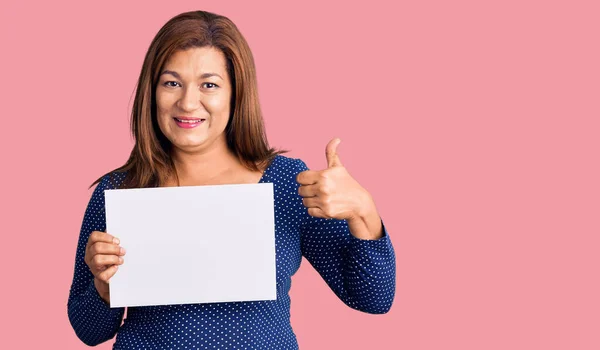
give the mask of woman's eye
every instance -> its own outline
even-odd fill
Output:
[[[178,82],[174,81],[167,81],[163,83],[164,86],[171,87],[177,87],[181,85]],[[204,86],[210,89],[212,89],[217,87],[219,86],[213,83],[203,83],[202,86]]]

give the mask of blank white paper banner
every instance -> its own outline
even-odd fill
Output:
[[[109,282],[111,307],[269,300],[276,300],[276,272],[273,183],[269,183],[202,186],[167,187],[136,189],[105,190],[106,219],[107,232],[120,239],[122,245],[126,250],[123,263]]]

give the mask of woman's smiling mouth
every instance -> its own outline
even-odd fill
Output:
[[[173,118],[178,126],[182,128],[193,128],[201,124],[205,121],[205,119],[199,118],[178,117]]]

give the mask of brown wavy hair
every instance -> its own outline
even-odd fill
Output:
[[[247,42],[233,22],[224,16],[204,11],[193,11],[179,14],[171,19],[161,28],[152,41],[146,54],[137,85],[131,116],[131,130],[135,143],[128,160],[124,165],[98,178],[90,187],[101,181],[104,176],[109,175],[114,185],[114,175],[118,173],[127,173],[117,188],[134,188],[157,187],[172,175],[178,177],[170,153],[171,145],[158,126],[156,109],[155,92],[161,70],[169,58],[175,51],[198,47],[212,47],[220,50],[226,58],[227,71],[232,85],[232,94],[229,120],[225,130],[227,145],[246,168],[256,171],[266,167],[277,155],[289,151],[270,148],[266,136],[259,100],[255,65],[252,53]]]

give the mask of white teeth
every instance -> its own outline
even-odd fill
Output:
[[[175,118],[177,121],[185,123],[197,123],[201,121],[202,120],[183,120],[176,118]]]

